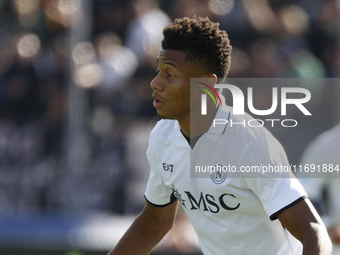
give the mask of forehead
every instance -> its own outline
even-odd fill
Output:
[[[161,48],[158,54],[157,58],[158,66],[162,68],[163,67],[168,65],[172,66],[181,72],[188,76],[193,77],[199,77],[206,74],[207,72],[204,67],[198,64],[191,61],[186,61],[186,53],[182,51],[174,50],[165,50]]]
[[[157,58],[157,62],[160,64],[172,63],[172,64],[177,65],[175,66],[179,68],[185,64],[186,53],[181,51],[175,50],[165,50],[162,48],[161,48],[158,54]]]

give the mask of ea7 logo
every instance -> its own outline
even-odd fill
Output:
[[[163,164],[163,170],[166,171],[173,172],[173,169],[174,165],[172,164],[163,163],[162,166]]]

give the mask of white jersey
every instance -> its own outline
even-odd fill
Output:
[[[276,218],[278,214],[306,197],[306,193],[298,181],[285,173],[267,173],[257,178],[249,178],[260,175],[247,174],[239,171],[242,166],[258,166],[262,165],[287,166],[288,162],[283,148],[273,136],[264,128],[252,128],[241,125],[231,125],[232,121],[236,123],[242,123],[244,118],[248,120],[252,118],[247,115],[242,117],[234,116],[229,112],[223,112],[220,107],[217,112],[216,119],[229,119],[228,124],[211,126],[208,132],[201,136],[192,150],[181,131],[178,122],[174,120],[160,120],[151,133],[147,155],[151,169],[150,176],[145,194],[146,199],[154,205],[163,206],[173,202],[176,198],[181,203],[191,222],[198,236],[203,253],[217,255],[222,254],[241,255],[254,254],[279,255],[302,254],[302,244],[286,230]],[[206,178],[190,177],[190,169],[195,169],[195,164],[200,165],[207,164],[223,166],[233,165],[238,171],[210,175]]]

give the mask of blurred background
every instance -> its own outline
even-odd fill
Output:
[[[292,164],[298,164],[303,151],[312,139],[340,122],[340,89],[336,78],[340,76],[340,0],[100,0],[0,0],[0,254],[53,254],[70,255],[107,254],[144,206],[143,195],[148,177],[149,169],[145,154],[150,131],[158,119],[152,103],[150,83],[155,75],[157,54],[160,47],[163,27],[177,17],[207,16],[228,32],[233,48],[230,78],[328,78],[302,85],[311,90],[313,101],[308,109],[313,113],[313,118],[307,120],[293,130],[273,129],[274,134],[282,143]],[[199,253],[197,238],[180,209],[176,226],[160,244],[154,252]],[[258,103],[271,100],[271,96],[258,96]]]

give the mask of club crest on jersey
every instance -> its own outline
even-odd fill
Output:
[[[212,181],[216,184],[221,184],[226,180],[227,176],[227,172],[225,171],[214,171],[216,172],[211,172],[210,176]],[[222,167],[219,169],[223,169],[223,166],[221,165],[217,165]]]

